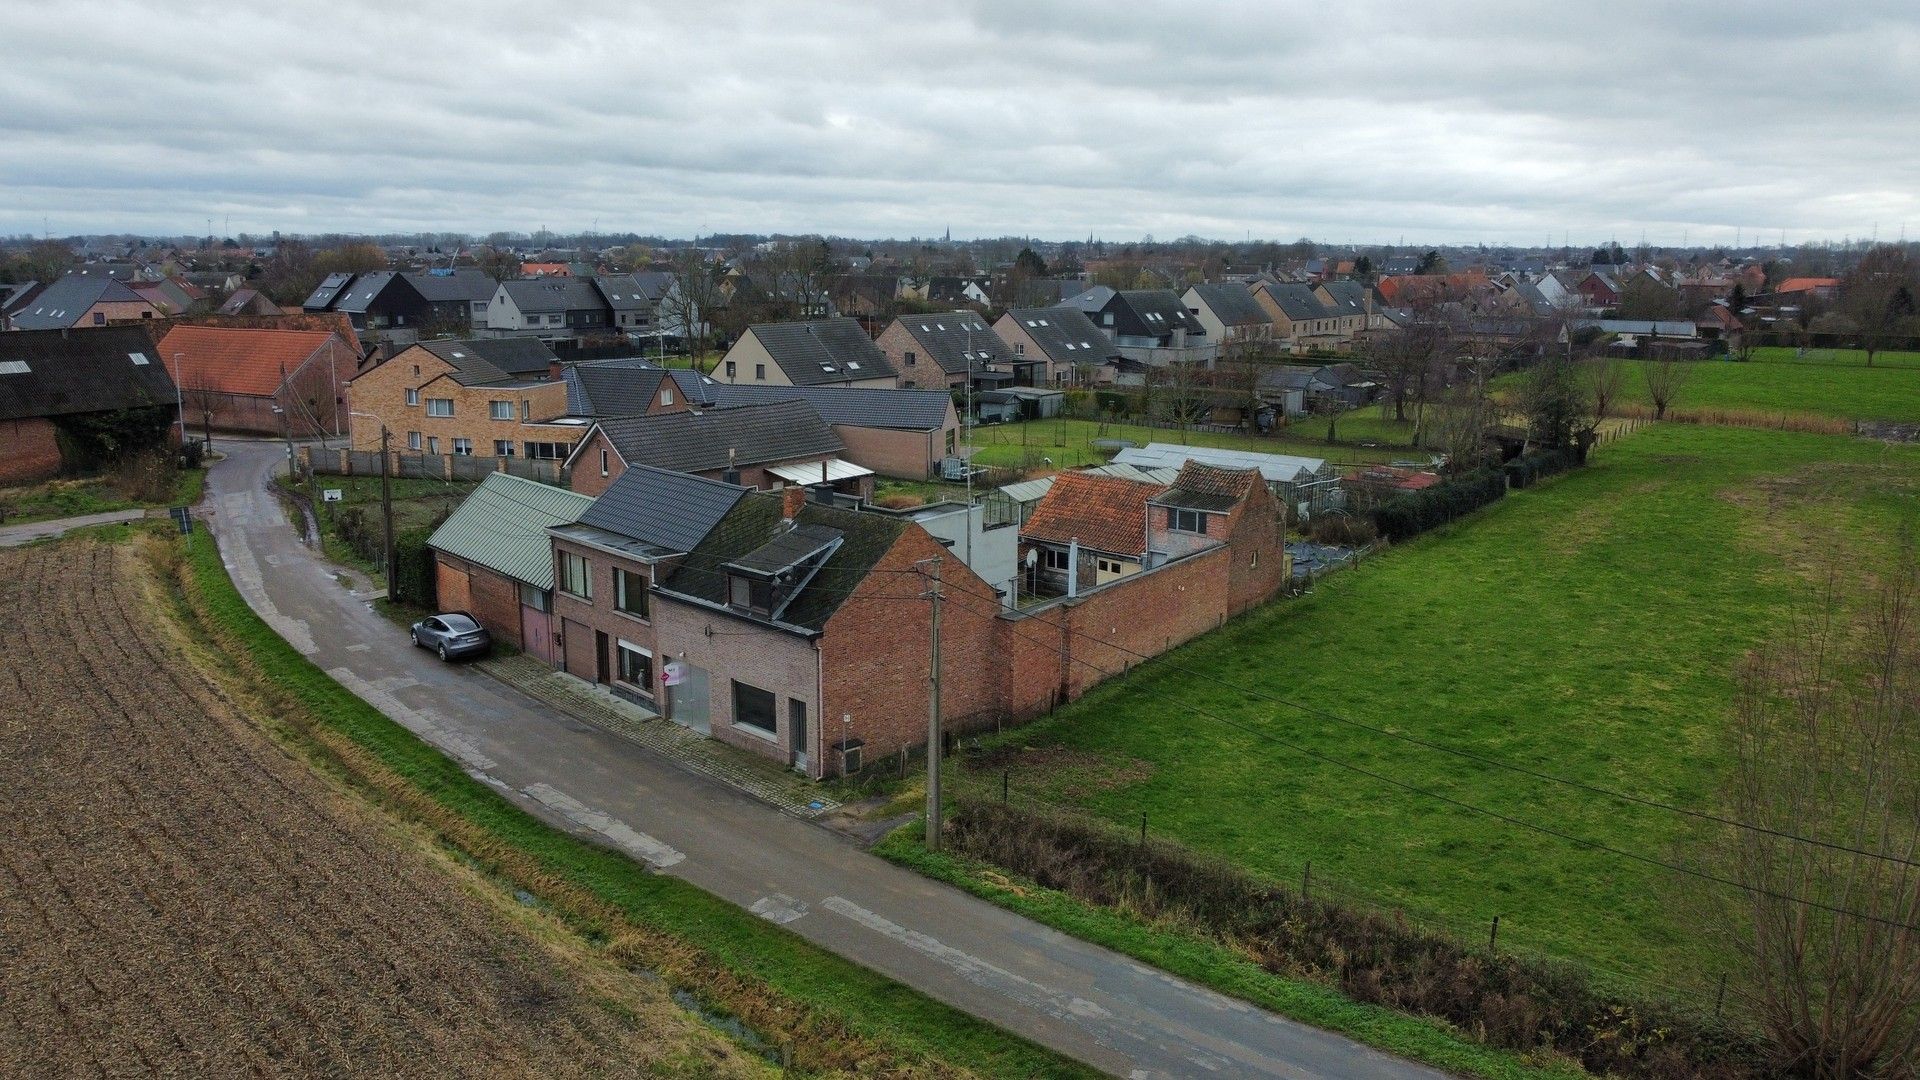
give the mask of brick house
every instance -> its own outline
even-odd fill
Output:
[[[437,605],[443,610],[467,611],[492,634],[492,638],[552,664],[559,658],[557,627],[553,623],[554,561],[548,529],[575,523],[594,501],[586,496],[504,473],[490,473],[477,489],[438,527],[428,541],[436,560]]]
[[[716,382],[753,385],[823,386],[892,388],[898,385],[898,374],[888,359],[855,319],[840,317],[793,322],[765,323],[750,326],[728,351],[711,374]]]
[[[547,448],[559,441],[571,453],[580,428],[546,428],[536,432],[526,426],[566,415],[566,386],[558,374],[559,362],[541,341],[528,338],[437,340],[413,344],[355,377],[346,385],[350,411],[380,418],[351,417],[351,446],[357,450],[379,450],[382,424],[392,433],[391,448],[419,453],[506,457],[552,457],[558,453]]]
[[[1086,589],[1141,572],[1148,560],[1148,502],[1164,490],[1161,486],[1130,479],[1080,472],[1059,473],[1020,529],[1020,559],[1027,568],[1022,595],[1073,596]]]
[[[0,485],[32,483],[68,471],[81,464],[68,459],[60,437],[63,421],[126,409],[152,409],[175,414],[176,390],[146,326],[125,325],[0,333]]]
[[[623,358],[566,364],[564,371],[568,415],[583,418],[610,418],[678,411],[694,406],[716,405],[714,391],[719,385],[691,370],[663,368],[643,358]]]
[[[629,466],[642,465],[688,473],[759,489],[829,484],[842,493],[864,497],[872,492],[872,472],[839,458],[845,446],[815,410],[804,402],[792,401],[717,409],[685,409],[601,420],[592,425],[566,463],[571,489],[595,496],[609,487]]]
[[[1207,338],[1229,352],[1261,347],[1278,336],[1273,320],[1243,283],[1229,282],[1190,286],[1182,296],[1182,302],[1204,330]]]
[[[749,491],[743,486],[637,465],[624,471],[570,523],[550,527],[553,645],[549,661],[570,675],[601,685],[642,706],[664,713],[668,707],[661,694],[655,585],[684,559]],[[698,714],[689,713],[686,722],[697,727]]]
[[[882,476],[919,480],[938,475],[941,460],[956,453],[960,425],[951,394],[944,390],[882,389],[830,387],[780,387],[716,384],[707,389],[713,404],[730,407],[797,400],[812,406],[844,445],[844,459]]]
[[[921,389],[959,389],[969,384],[995,386],[1008,381],[1017,359],[1011,349],[990,328],[983,317],[972,311],[954,311],[925,315],[905,315],[895,319],[874,341],[900,376],[900,386]]]
[[[106,325],[113,322],[162,318],[162,312],[124,283],[107,274],[83,268],[70,272],[47,286],[11,312],[7,321],[14,330],[60,329]]]
[[[1010,308],[992,327],[1013,354],[1014,386],[1038,386],[1088,385],[1099,380],[1099,373],[1122,359],[1118,350],[1083,311],[1073,307],[1057,306],[1047,308]]]
[[[274,329],[172,324],[154,348],[178,381],[190,426],[274,436],[312,437],[339,434],[347,429],[346,389],[360,361],[357,349],[335,331],[320,329]]]

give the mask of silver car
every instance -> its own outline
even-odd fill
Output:
[[[411,639],[414,646],[434,649],[442,661],[488,652],[491,643],[488,631],[466,612],[447,612],[433,615],[413,624],[411,628]]]

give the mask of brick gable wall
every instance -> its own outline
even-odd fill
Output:
[[[63,465],[63,457],[58,443],[56,426],[43,416],[23,419],[0,421],[0,484],[16,484],[40,481],[58,475]]]

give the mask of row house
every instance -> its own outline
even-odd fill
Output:
[[[839,317],[800,321],[757,324],[749,327],[727,352],[711,375],[716,381],[731,384],[789,386],[827,386],[893,388],[899,384],[898,372],[869,334],[853,318]]]
[[[1068,385],[1088,385],[1107,380],[1123,358],[1117,346],[1079,308],[1064,306],[1034,308],[1011,308],[992,327],[1013,353],[1014,386],[1057,387]]]
[[[1258,351],[1272,345],[1277,335],[1273,320],[1245,285],[1236,282],[1192,285],[1182,297],[1182,301],[1202,327],[1210,340],[1217,342],[1229,354],[1242,351]]]
[[[1115,290],[1105,286],[1097,286],[1063,303],[1081,310],[1107,336],[1125,358],[1156,367],[1180,364],[1211,366],[1219,357],[1219,343],[1208,340],[1204,328],[1176,293],[1169,290]]]
[[[547,459],[572,452],[579,429],[547,428],[536,431],[527,426],[567,416],[567,392],[557,359],[542,341],[526,338],[484,338],[461,340],[434,340],[413,344],[352,379],[347,388],[351,416],[351,447],[363,451],[380,450],[382,426],[392,435],[389,448],[416,453]]]
[[[882,332],[875,342],[899,375],[900,386],[919,389],[940,389],[987,388],[1014,381],[1016,355],[989,327],[983,317],[971,311],[952,311],[944,313],[900,316]]]
[[[544,340],[558,340],[611,331],[613,322],[613,313],[604,297],[591,279],[568,277],[549,277],[501,282],[494,292],[489,309],[487,323],[489,329],[539,337]]]
[[[629,468],[642,465],[719,479],[757,489],[778,489],[788,485],[823,486],[859,499],[872,494],[872,471],[843,460],[844,445],[818,413],[802,400],[728,408],[688,408],[595,421],[565,464],[571,489],[593,495],[609,488]]]

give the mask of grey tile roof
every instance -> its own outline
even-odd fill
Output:
[[[1182,303],[1178,294],[1170,290],[1126,290],[1119,293],[1119,298],[1138,318],[1143,327],[1154,333],[1170,332],[1175,329],[1185,329],[1191,334],[1200,334],[1204,329]]]
[[[70,272],[44,289],[12,313],[10,320],[16,330],[60,329],[75,326],[88,309],[100,302],[141,302],[142,298],[123,283],[105,274],[85,274]]]
[[[634,540],[662,554],[691,552],[749,491],[746,487],[653,467],[631,464],[579,517],[580,524]]]
[[[817,320],[760,324],[748,328],[794,386],[811,386],[898,376],[887,358],[856,320],[849,318],[830,318]]]
[[[1236,282],[1193,285],[1191,291],[1226,327],[1270,325],[1271,319],[1246,287]]]
[[[352,282],[354,275],[348,272],[336,272],[327,275],[322,281],[302,303],[303,309],[309,311],[322,311],[330,309],[344,289]]]
[[[952,395],[944,390],[927,390],[843,387],[785,387],[715,383],[710,387],[713,403],[726,407],[764,404],[798,399],[812,406],[827,424],[888,429],[926,431],[944,427],[952,411]]]
[[[625,358],[568,364],[564,374],[567,387],[568,412],[575,416],[616,417],[637,415],[651,408],[664,381],[672,381],[686,401],[698,405],[716,405],[718,384],[685,369],[664,369],[642,358]]]
[[[0,420],[59,416],[155,405],[174,406],[176,398],[174,385],[147,327],[131,325],[44,330],[23,330],[0,334]],[[135,362],[135,354],[145,358],[146,364]]]
[[[486,338],[482,339],[436,340],[420,342],[420,346],[456,368],[455,381],[462,385],[477,386],[516,381],[545,381],[550,365],[558,359],[543,342],[532,338]]]
[[[423,272],[411,272],[400,275],[429,303],[465,301],[470,303],[490,301],[498,285],[486,272],[471,268],[457,268],[451,273]]]
[[[607,305],[591,280],[567,277],[542,278],[506,281],[500,284],[521,313],[560,313],[579,310],[602,310]]]
[[[991,329],[983,317],[969,310],[926,315],[902,315],[896,321],[946,374],[963,374],[993,365],[1010,365],[1018,359],[1010,349]]]
[[[358,275],[332,305],[332,310],[348,313],[365,313],[382,294],[398,282],[402,292],[410,289],[397,271],[380,271]]]
[[[598,276],[591,279],[613,310],[651,310],[671,287],[672,275],[661,272],[636,273]]]
[[[1311,288],[1303,284],[1283,283],[1270,283],[1262,286],[1266,293],[1291,320],[1318,320],[1336,317],[1336,313],[1328,309],[1313,292]]]
[[[1333,301],[1328,307],[1336,314],[1347,316],[1365,316],[1370,308],[1370,289],[1361,282],[1349,280],[1335,280],[1323,283],[1321,287]]]
[[[547,529],[576,522],[594,501],[593,497],[495,471],[440,525],[428,540],[429,546],[543,590],[553,588],[553,562]]]
[[[1047,308],[1011,308],[1008,313],[1055,364],[1100,364],[1110,357],[1118,355],[1118,350],[1083,311],[1075,307],[1063,305]]]
[[[811,406],[798,400],[761,405],[675,412],[601,420],[598,426],[628,465],[641,464],[683,472],[706,472],[744,465],[837,455],[845,446]]]

